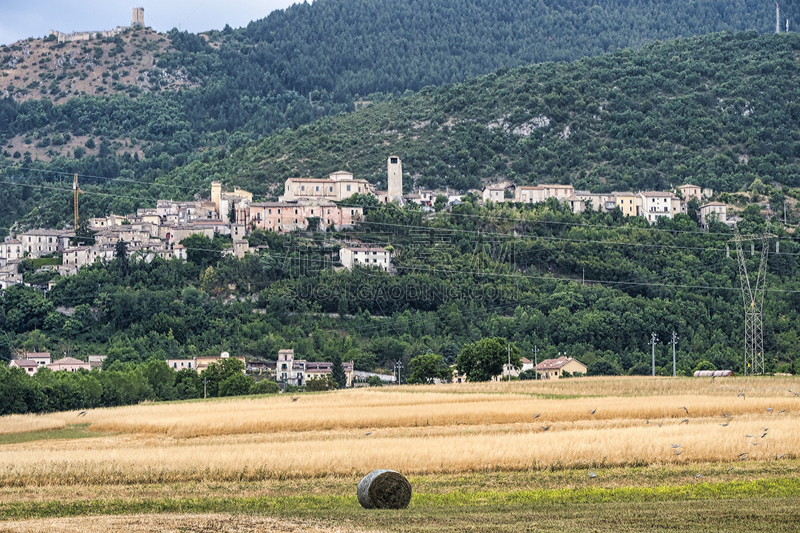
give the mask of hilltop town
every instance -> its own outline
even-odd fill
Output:
[[[18,266],[22,260],[48,257],[61,258],[60,263],[39,267],[45,270],[56,270],[60,276],[74,275],[83,265],[111,261],[118,252],[119,243],[124,243],[126,252],[131,259],[149,261],[154,258],[186,260],[188,251],[181,241],[192,235],[202,235],[210,239],[217,235],[230,236],[232,246],[223,252],[241,258],[252,252],[246,236],[255,229],[278,232],[339,230],[352,227],[364,219],[364,206],[347,204],[347,199],[357,195],[372,196],[380,203],[396,202],[400,206],[410,201],[431,212],[437,203],[449,206],[461,202],[462,195],[453,192],[419,189],[413,193],[403,194],[402,159],[393,155],[387,158],[387,191],[376,190],[369,182],[344,171],[334,172],[324,179],[310,178],[291,178],[286,180],[283,194],[275,202],[253,202],[253,194],[238,187],[226,191],[221,182],[212,182],[209,198],[193,201],[159,200],[154,208],[138,209],[136,213],[90,218],[87,224],[94,233],[92,244],[70,242],[75,240],[75,230],[59,230],[48,228],[28,229],[9,236],[0,245],[0,289],[24,282]],[[738,218],[728,213],[726,204],[709,200],[714,191],[689,184],[680,186],[674,191],[615,192],[606,194],[576,191],[572,185],[550,184],[522,186],[504,183],[488,185],[481,191],[467,191],[481,198],[480,202],[532,204],[554,199],[566,205],[574,214],[586,211],[611,212],[618,209],[621,215],[642,217],[651,224],[687,211],[687,201],[697,200],[701,228],[705,228],[711,218],[733,227]],[[351,243],[340,248],[340,262],[349,268],[357,264],[390,269],[390,253],[384,248]]]

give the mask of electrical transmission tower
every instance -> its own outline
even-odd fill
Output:
[[[745,343],[744,360],[744,374],[763,374],[765,366],[764,361],[763,338],[763,316],[762,318],[768,249],[768,239],[777,237],[769,233],[749,235],[741,235],[737,228],[736,235],[732,240],[736,245],[744,308]],[[742,247],[743,241],[761,241],[762,249],[758,272],[756,275],[748,274],[744,253]],[[754,252],[754,244],[751,244],[751,256]]]

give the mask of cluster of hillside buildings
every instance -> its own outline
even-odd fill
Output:
[[[708,201],[713,195],[713,190],[689,184],[679,186],[675,192],[661,191],[594,193],[574,189],[571,185],[549,184],[533,186],[515,186],[511,184],[498,184],[485,187],[481,195],[484,201],[501,202],[538,203],[553,198],[569,206],[572,211],[576,213],[588,210],[610,212],[618,207],[624,216],[636,216],[644,218],[652,224],[657,222],[660,217],[672,218],[679,213],[687,214],[687,202],[695,197],[700,204],[699,214],[701,228],[706,228],[712,214],[720,222],[733,225],[737,219],[728,215],[726,203]]]
[[[82,369],[88,371],[97,368],[101,368],[103,362],[107,356],[103,355],[89,355],[87,361],[83,361],[72,357],[66,357],[56,360],[52,360],[50,352],[29,352],[19,359],[12,359],[8,365],[11,368],[15,367],[23,369],[29,375],[35,375],[40,368],[47,368],[52,371],[59,371],[76,372]]]
[[[301,230],[351,227],[363,219],[363,207],[346,205],[346,200],[356,194],[375,196],[381,202],[414,202],[430,210],[438,197],[443,196],[449,205],[460,203],[462,196],[448,191],[423,190],[404,195],[402,162],[398,156],[388,156],[387,161],[387,191],[380,191],[364,179],[356,179],[350,172],[334,172],[324,179],[310,178],[291,178],[286,180],[283,194],[277,201],[254,202],[252,193],[238,188],[226,192],[220,182],[212,182],[210,199],[191,201],[159,200],[154,208],[139,209],[135,214],[99,217],[88,220],[94,232],[94,244],[71,246],[74,231],[50,229],[31,229],[6,238],[0,245],[0,289],[23,282],[17,267],[20,261],[58,254],[62,256],[62,264],[51,266],[63,276],[74,275],[82,266],[99,261],[111,261],[114,257],[117,243],[124,240],[130,258],[149,261],[155,258],[186,260],[188,250],[179,242],[191,235],[230,235],[233,246],[225,252],[241,258],[250,250],[246,235],[256,229],[283,232]],[[726,204],[706,201],[713,192],[694,185],[681,185],[675,193],[662,191],[597,193],[577,191],[570,185],[548,184],[533,186],[515,186],[511,184],[488,185],[483,191],[470,191],[486,202],[539,203],[554,198],[576,212],[588,210],[609,211],[619,208],[624,216],[640,216],[654,224],[661,217],[673,218],[677,213],[686,213],[686,202],[693,198],[700,200],[700,223],[704,228],[712,215],[726,224],[735,224],[735,217],[728,216]],[[385,248],[364,246],[355,243],[340,248],[340,261],[347,269],[359,264],[389,270],[392,256]]]

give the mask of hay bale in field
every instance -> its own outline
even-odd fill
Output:
[[[410,502],[412,493],[411,485],[403,475],[393,470],[375,470],[364,477],[359,483],[357,489],[358,502],[366,509],[402,509],[407,508]]]

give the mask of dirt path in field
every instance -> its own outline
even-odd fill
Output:
[[[63,533],[153,532],[168,533],[252,532],[295,533],[306,532],[327,533],[352,532],[352,529],[342,529],[311,521],[245,515],[223,514],[145,514],[147,515],[101,516],[43,519],[8,522],[0,522],[0,532],[51,533],[55,531]]]

